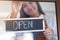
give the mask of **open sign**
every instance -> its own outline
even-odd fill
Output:
[[[44,31],[45,29],[45,24],[43,19],[35,18],[21,18],[17,19],[5,19],[6,23],[5,21],[6,31],[13,31],[26,32],[31,32]]]

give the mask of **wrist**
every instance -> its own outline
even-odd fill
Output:
[[[35,14],[30,17],[39,17],[39,14],[37,13],[33,13]]]

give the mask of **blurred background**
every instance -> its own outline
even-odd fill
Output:
[[[1,37],[3,35],[3,33],[6,40],[8,36],[8,34],[9,34],[10,37],[8,38],[15,37],[15,34],[14,33],[10,34],[12,33],[7,33],[6,35],[6,32],[4,35],[5,30],[5,24],[3,20],[3,19],[7,18],[11,13],[12,11],[12,1],[0,1],[0,35],[1,35],[0,38],[0,40],[4,40],[5,39],[1,39],[2,38],[4,37]],[[49,26],[52,26],[53,25],[55,32],[57,35],[57,30],[56,17],[56,13],[55,6],[56,8],[55,3],[56,2],[39,2],[40,6],[41,4],[42,9],[46,15],[47,16],[47,20],[46,18],[47,21],[48,19],[47,24],[49,24]],[[8,40],[10,40],[9,38]],[[52,22],[52,23],[51,24],[51,22]],[[12,35],[14,36],[11,36]],[[56,36],[56,35],[55,34],[55,36]],[[13,40],[13,39],[12,38],[12,40]]]

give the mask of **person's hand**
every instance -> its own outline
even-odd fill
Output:
[[[23,2],[19,1],[12,1],[12,12],[10,18],[16,18],[18,14],[20,14],[20,12]],[[20,17],[20,15],[18,16]]]
[[[48,27],[44,32],[43,32],[47,40],[52,40],[53,36],[54,33],[52,29]]]
[[[31,17],[35,17],[39,16],[38,7],[37,9],[37,4],[34,2],[29,3],[31,2],[26,2],[23,4],[23,8],[27,15],[29,15]]]
[[[23,2],[17,1],[13,1],[12,4],[12,10],[15,14],[16,13],[20,12]]]

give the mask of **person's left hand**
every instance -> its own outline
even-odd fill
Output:
[[[48,27],[43,33],[45,35],[46,39],[50,40],[51,38],[52,40],[53,36],[54,33],[52,29]]]
[[[31,17],[39,17],[39,14],[37,4],[34,2],[28,3],[30,2],[26,2],[24,3],[23,4],[23,8],[25,13]]]

